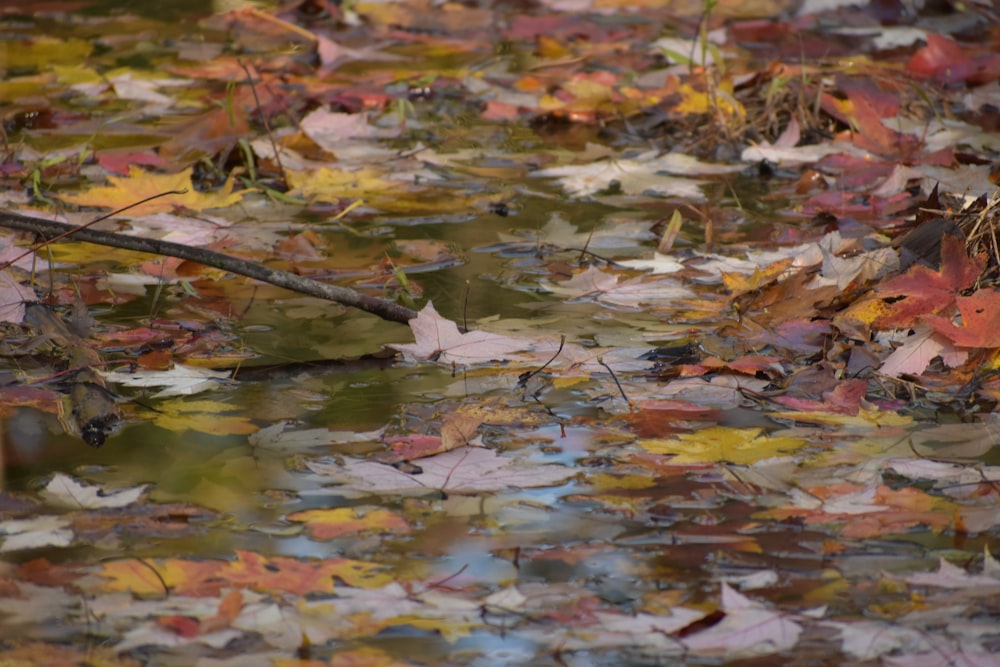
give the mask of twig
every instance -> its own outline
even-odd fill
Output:
[[[350,288],[330,285],[227,255],[204,249],[177,243],[90,229],[8,212],[0,211],[0,226],[34,233],[47,239],[69,234],[73,240],[188,260],[298,292],[362,310],[386,320],[405,324],[418,315],[416,311],[387,300],[362,294]]]

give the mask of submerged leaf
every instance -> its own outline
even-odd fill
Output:
[[[503,456],[491,450],[479,447],[462,447],[432,457],[419,460],[420,473],[410,474],[389,465],[370,461],[347,460],[343,463],[311,462],[307,464],[311,471],[340,483],[344,487],[332,489],[333,493],[341,492],[347,495],[357,495],[362,493],[411,495],[443,491],[453,494],[471,494],[504,490],[508,488],[527,488],[557,485],[565,482],[578,474],[577,470],[563,466],[533,463],[525,460]]]

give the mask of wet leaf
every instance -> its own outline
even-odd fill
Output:
[[[240,202],[244,195],[244,191],[234,191],[234,180],[232,175],[221,188],[214,192],[200,192],[192,182],[193,168],[188,168],[174,174],[157,174],[148,172],[137,166],[131,166],[128,177],[108,176],[109,186],[92,188],[82,193],[62,195],[65,201],[83,206],[117,209],[135,204],[141,200],[170,191],[187,191],[182,194],[172,194],[140,204],[128,210],[127,216],[139,216],[185,208],[196,211],[230,206]]]
[[[421,472],[414,474],[403,472],[389,465],[366,461],[346,460],[342,464],[319,461],[307,463],[310,470],[341,484],[342,488],[333,487],[332,492],[354,496],[365,493],[414,495],[444,491],[450,494],[471,494],[504,490],[510,488],[532,488],[562,484],[577,475],[577,471],[563,466],[542,464],[503,456],[482,447],[462,447],[428,458],[420,459],[419,464]]]
[[[66,517],[50,516],[41,516],[32,519],[0,521],[0,533],[4,536],[0,546],[0,552],[8,552],[49,547],[68,547],[74,539],[74,532],[70,529],[71,519]]]
[[[143,496],[149,485],[145,485],[106,493],[100,486],[83,484],[68,475],[57,473],[44,488],[42,495],[49,501],[60,506],[74,508],[121,508],[136,502]]]
[[[956,296],[957,306],[962,318],[960,326],[945,318],[938,316],[927,316],[923,319],[937,332],[959,346],[971,348],[1000,348],[1000,290],[979,290],[968,296]]]
[[[719,655],[729,658],[765,655],[791,650],[797,643],[803,628],[799,623],[740,594],[727,584],[723,582],[721,594],[721,608],[725,615],[720,623],[683,640],[683,644],[690,650],[700,654]]]
[[[190,395],[218,388],[222,382],[230,378],[230,373],[175,364],[172,369],[163,371],[137,371],[132,373],[120,371],[105,372],[101,374],[108,382],[129,387],[166,387],[160,391],[153,394],[150,398],[162,398],[174,396]]]
[[[417,342],[410,344],[399,344],[390,346],[410,358],[421,360],[430,360],[445,364],[459,364],[466,365],[505,361],[511,354],[532,348],[529,340],[509,337],[482,331],[459,332],[457,325],[439,314],[429,301],[416,318],[409,322]]]
[[[386,510],[374,508],[338,508],[323,510],[309,510],[286,515],[287,520],[305,524],[312,538],[318,540],[331,540],[342,536],[363,533],[404,533],[410,530],[408,523],[398,515]]]
[[[764,434],[761,429],[738,429],[719,427],[711,427],[689,434],[683,434],[668,440],[650,440],[639,442],[642,448],[651,453],[672,455],[670,462],[677,465],[694,463],[717,462],[725,462],[737,464],[746,464],[778,456],[787,456],[809,444],[806,440],[786,436],[770,437]]]

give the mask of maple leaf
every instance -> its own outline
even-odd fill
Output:
[[[539,170],[532,173],[532,177],[556,177],[565,190],[575,196],[590,195],[609,188],[613,183],[617,183],[625,194],[635,195],[649,193],[665,196],[676,196],[695,201],[704,201],[704,195],[699,187],[706,182],[687,178],[658,175],[657,171],[666,171],[672,167],[671,162],[655,159],[655,152],[647,152],[632,159],[619,159],[579,165],[569,165]],[[704,165],[708,169],[720,165]]]
[[[930,646],[922,633],[916,629],[896,626],[884,622],[872,621],[862,621],[850,623],[829,623],[823,624],[840,630],[842,650],[850,656],[864,660],[872,660],[889,653],[904,650],[924,650]]]
[[[615,249],[620,248],[633,248],[638,242],[654,240],[654,236],[650,230],[651,225],[647,222],[618,220],[610,227],[595,228],[590,231],[580,231],[579,227],[571,223],[557,213],[553,213],[547,222],[540,229],[522,232],[515,234],[501,232],[497,235],[503,243],[517,244],[518,249],[533,250],[544,244],[565,248]]]
[[[1000,592],[1000,572],[997,568],[997,562],[987,550],[983,574],[972,574],[940,557],[938,571],[933,573],[916,573],[901,578],[905,581],[913,585],[937,587],[953,589],[986,589],[986,591],[979,590],[979,594],[994,595]]]
[[[562,283],[554,284],[543,281],[540,285],[551,292],[569,297],[573,301],[591,298],[604,303],[635,308],[645,304],[689,298],[694,296],[693,292],[671,279],[665,279],[648,281],[642,278],[632,279],[619,284],[619,276],[607,273],[592,266],[585,271]]]
[[[37,300],[37,296],[32,289],[24,286],[6,271],[1,271],[0,276],[0,322],[8,322],[19,323],[23,321],[25,316],[25,302],[31,302]]]
[[[900,377],[907,374],[916,375],[923,373],[934,358],[940,356],[947,367],[953,368],[963,364],[968,357],[968,353],[957,350],[944,336],[936,333],[924,323],[917,325],[902,345],[894,350],[885,360],[880,368],[879,372],[890,377]],[[946,321],[949,326],[953,326],[950,321]],[[929,316],[922,319],[927,320]]]
[[[402,353],[410,359],[435,361],[444,364],[458,364],[467,365],[492,362],[503,362],[508,355],[529,349],[531,345],[530,340],[514,338],[482,331],[472,331],[461,333],[455,323],[442,317],[433,306],[432,301],[428,303],[410,323],[416,342],[412,344],[397,344],[388,346]]]
[[[772,399],[777,403],[788,408],[819,412],[826,411],[839,414],[856,415],[867,392],[867,381],[858,379],[841,381],[832,391],[824,391],[822,395],[824,401],[818,401],[792,396],[779,396]]]
[[[452,493],[474,493],[517,488],[542,487],[560,484],[577,475],[578,471],[564,466],[536,464],[521,459],[502,456],[498,453],[481,447],[463,447],[420,460],[421,473],[409,474],[389,465],[370,461],[349,460],[342,463],[311,462],[306,465],[314,472],[338,481],[348,487],[341,489],[333,488],[332,493],[356,495],[360,493],[397,494],[420,494],[443,490]]]
[[[728,657],[765,655],[789,650],[795,646],[802,631],[802,626],[779,613],[744,596],[724,582],[721,593],[721,608],[726,614],[721,622],[682,641],[688,649],[703,654],[720,654]]]
[[[961,327],[955,324],[949,319],[939,316],[928,315],[923,318],[935,331],[949,339],[958,346],[972,348],[1000,348],[1000,290],[979,290],[968,296],[958,296],[956,300],[962,319]]]
[[[164,371],[139,371],[132,373],[120,371],[104,372],[100,374],[109,382],[131,387],[167,387],[152,395],[151,398],[161,398],[173,396],[190,395],[219,387],[223,381],[230,379],[231,373],[175,364],[172,369]]]
[[[875,289],[883,296],[905,296],[905,299],[888,304],[888,312],[875,319],[875,326],[881,329],[899,328],[912,326],[920,317],[940,313],[953,305],[960,292],[969,288],[978,280],[985,263],[980,258],[973,259],[969,257],[963,240],[945,234],[942,238],[941,256],[942,262],[939,272],[920,264],[915,264],[904,274],[887,281]]]
[[[34,549],[46,547],[67,547],[72,543],[74,536],[69,517],[41,516],[30,519],[0,521],[0,535],[7,535],[0,544],[0,553],[28,549]]]
[[[346,535],[370,532],[375,533],[404,533],[410,530],[409,524],[400,516],[387,510],[375,508],[344,507],[340,508],[309,510],[293,513],[286,516],[287,520],[306,524],[312,538],[318,540],[330,540]]]
[[[238,406],[218,401],[198,400],[193,401],[173,400],[158,406],[152,420],[157,426],[169,430],[180,432],[192,430],[219,435],[250,434],[258,430],[251,417],[242,415],[229,415],[225,413],[239,410]],[[157,396],[165,396],[162,391]]]
[[[303,132],[318,145],[328,152],[336,155],[348,142],[398,136],[398,130],[388,130],[369,124],[367,113],[339,113],[320,108],[315,110],[302,119],[300,123]]]
[[[652,259],[638,259],[617,261],[616,264],[630,268],[652,272],[654,274],[667,274],[679,272],[685,268],[684,264],[670,256],[655,251]]]
[[[714,426],[689,434],[683,434],[672,440],[653,440],[640,442],[640,446],[647,451],[657,454],[674,454],[671,463],[682,464],[722,461],[737,464],[751,463],[767,458],[786,455],[808,444],[806,440],[784,436],[770,437],[763,435],[761,429],[738,429]]]
[[[213,208],[224,208],[240,202],[246,191],[233,191],[234,178],[231,174],[225,184],[215,192],[201,192],[194,187],[192,180],[193,166],[173,174],[155,174],[131,165],[128,177],[108,176],[109,186],[92,188],[81,193],[61,196],[65,201],[79,205],[117,209],[167,191],[187,191],[182,194],[165,196],[136,205],[128,211],[128,215],[137,217],[154,213],[166,212],[181,207],[197,211]]]
[[[337,579],[349,585],[360,588],[372,588],[382,586],[393,579],[384,567],[377,564],[343,558],[333,558],[321,560],[305,560],[282,557],[267,558],[250,551],[238,550],[236,560],[229,563],[220,576],[226,583],[252,588],[259,591],[282,591],[297,595],[323,592],[332,593]]]
[[[99,486],[82,484],[71,477],[62,473],[56,473],[43,490],[42,495],[59,506],[78,508],[121,508],[140,500],[148,485],[142,485],[128,489],[123,489],[115,492],[107,493]]]

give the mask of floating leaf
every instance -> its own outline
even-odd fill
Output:
[[[136,203],[143,199],[169,191],[187,191],[182,194],[171,194],[137,205],[127,211],[126,215],[136,217],[155,213],[172,211],[176,208],[185,208],[196,211],[231,206],[240,202],[244,195],[244,191],[233,191],[234,180],[231,175],[222,187],[213,192],[200,192],[192,182],[193,167],[171,174],[159,174],[148,172],[137,166],[130,166],[129,177],[109,176],[110,186],[92,188],[81,193],[62,195],[65,201],[83,206],[119,209]]]

